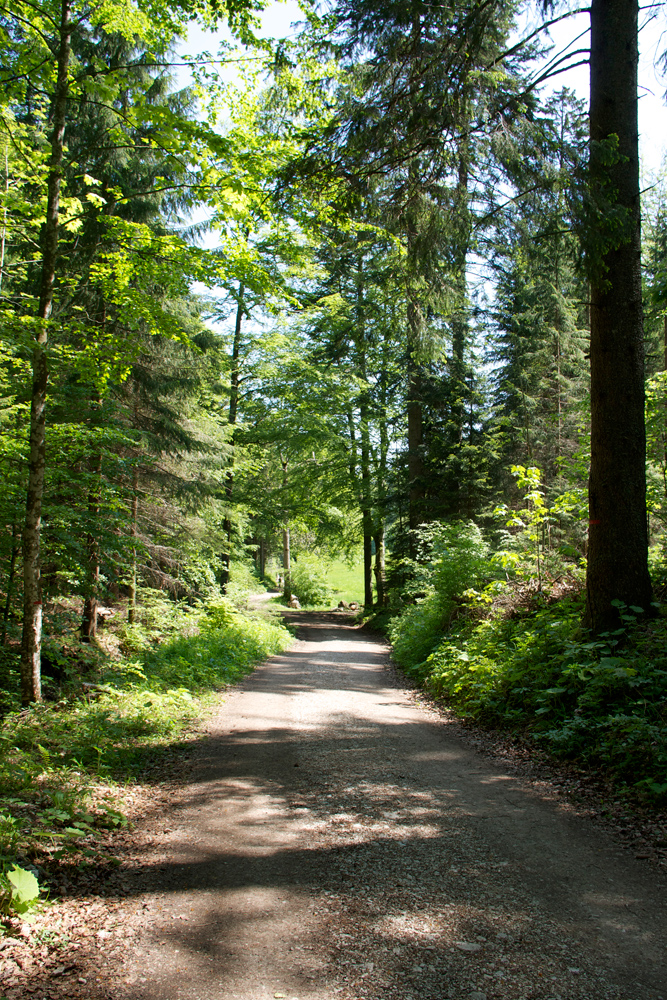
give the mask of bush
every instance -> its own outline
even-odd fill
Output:
[[[122,824],[123,816],[100,800],[100,784],[112,791],[115,782],[131,780],[155,763],[163,751],[178,744],[187,728],[208,709],[214,692],[232,683],[250,671],[254,664],[292,644],[292,636],[282,625],[241,614],[230,600],[219,598],[214,605],[187,608],[166,600],[164,604],[156,596],[136,629],[138,653],[115,661],[99,661],[86,690],[73,683],[56,703],[44,703],[6,715],[0,726],[0,862],[11,860],[20,851],[38,852],[56,844],[64,851],[94,835],[96,829]],[[26,818],[23,803],[31,803],[34,814]],[[158,625],[161,608],[165,612],[162,631]],[[96,789],[91,806],[86,805],[91,789]],[[118,630],[130,636],[127,624]]]
[[[326,574],[321,562],[315,558],[301,556],[293,565],[291,571],[291,591],[298,599],[302,606],[308,606],[312,607],[326,604],[331,601],[332,590],[327,581]]]
[[[644,625],[635,622],[635,615],[621,606],[625,627],[592,640],[581,631],[582,597],[564,599],[549,604],[537,594],[531,608],[524,608],[508,616],[495,609],[483,622],[460,619],[416,672],[435,695],[441,697],[462,716],[529,733],[553,753],[603,770],[617,781],[654,796],[667,796],[667,623],[664,619]]]
[[[479,528],[473,522],[430,525],[420,529],[421,562],[414,565],[415,575],[411,590],[427,594],[416,598],[416,603],[406,608],[390,627],[389,634],[394,647],[394,656],[401,666],[410,669],[422,663],[432,651],[451,621],[453,613],[457,606],[456,599],[480,583],[489,573],[489,550]]]

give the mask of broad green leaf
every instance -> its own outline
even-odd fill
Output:
[[[14,887],[12,894],[14,900],[20,904],[27,904],[38,898],[39,894],[39,884],[37,879],[33,873],[16,866],[7,875],[8,879]]]

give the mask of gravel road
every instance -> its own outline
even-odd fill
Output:
[[[114,995],[129,1000],[352,1000],[488,1000],[542,998],[572,1000],[667,1000],[666,879],[626,854],[600,830],[475,751],[438,714],[402,688],[387,664],[387,647],[340,615],[297,613],[301,637],[287,654],[271,659],[228,697],[201,747],[192,778],[166,817],[162,861],[146,859],[132,877],[134,905],[141,916],[138,941],[129,946]]]

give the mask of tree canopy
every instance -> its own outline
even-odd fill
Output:
[[[95,641],[99,604],[125,600],[132,621],[142,583],[184,598],[229,585],[231,563],[254,558],[261,573],[272,556],[281,576],[300,555],[363,551],[365,605],[404,605],[417,599],[424,530],[474,522],[511,577],[543,589],[563,578],[588,589],[587,626],[596,632],[615,627],[619,604],[651,610],[648,544],[664,564],[664,206],[660,188],[644,198],[644,248],[640,241],[636,102],[637,6],[627,0],[592,4],[591,108],[565,89],[545,92],[542,82],[578,56],[549,53],[544,30],[521,34],[521,4],[503,0],[438,5],[342,0],[325,11],[309,6],[292,41],[268,42],[257,34],[262,3],[30,1],[0,11],[1,252],[0,258],[2,494],[0,544],[4,643],[22,642],[23,699],[39,700],[43,609],[65,598],[80,601],[82,639]],[[218,59],[192,57],[191,84],[180,87],[175,74],[180,38],[195,21],[210,26],[226,23],[233,35]],[[645,378],[648,382],[648,454],[645,447]],[[612,68],[632,50],[635,68]],[[541,29],[567,11],[544,12]]]

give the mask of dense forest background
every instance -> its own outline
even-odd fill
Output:
[[[327,603],[326,562],[363,548],[363,605],[391,628],[397,659],[466,712],[509,723],[543,719],[552,744],[594,758],[627,739],[617,773],[626,777],[642,754],[644,790],[667,791],[667,749],[656,749],[665,704],[656,657],[660,600],[667,577],[667,206],[661,178],[643,193],[640,247],[637,154],[621,128],[554,81],[564,69],[590,61],[581,39],[562,51],[551,46],[547,28],[568,18],[568,5],[471,0],[449,4],[356,0],[303,9],[303,21],[289,41],[261,39],[251,3],[82,3],[77,0],[17,0],[0,10],[0,322],[0,463],[0,581],[4,699],[7,710],[48,697],[55,701],[90,662],[85,645],[110,654],[97,632],[115,615],[121,650],[133,654],[151,644],[150,623],[213,604],[219,609],[267,574],[308,605]],[[218,55],[183,56],[187,27],[195,23],[232,32]],[[594,2],[590,13],[612,72],[614,65],[603,7]],[[614,9],[637,44],[637,5],[614,0]],[[629,79],[625,122],[637,99]],[[592,84],[605,87],[591,55]],[[591,708],[587,731],[580,698]]]

